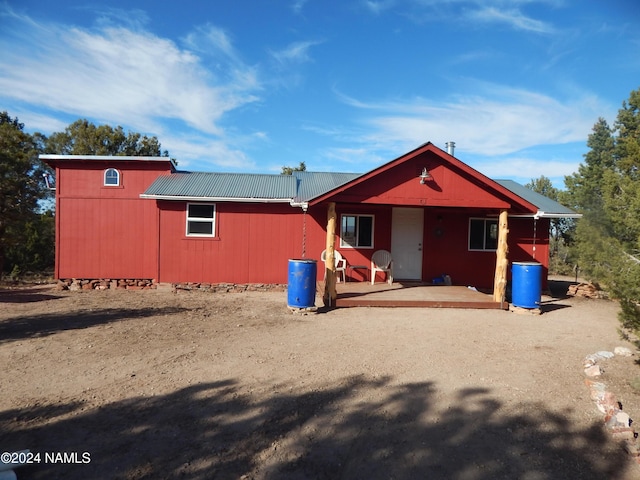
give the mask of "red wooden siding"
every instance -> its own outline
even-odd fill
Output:
[[[428,150],[335,192],[331,197],[310,206],[308,214],[286,203],[268,203],[216,202],[215,237],[190,237],[186,235],[186,201],[140,199],[140,195],[160,175],[171,170],[168,162],[80,160],[67,160],[57,164],[56,273],[57,278],[154,278],[161,282],[250,283],[288,283],[288,259],[305,257],[318,260],[318,280],[324,277],[324,265],[319,261],[326,244],[327,201],[335,201],[337,217],[335,247],[351,265],[370,265],[371,254],[380,249],[391,250],[393,207],[398,206],[420,207],[424,216],[422,279],[428,281],[443,274],[449,274],[455,284],[492,289],[496,258],[495,251],[468,251],[469,218],[497,218],[501,209],[508,209],[511,215],[531,212],[532,207],[491,184],[484,185],[481,176],[475,176],[456,163],[449,163],[434,151]],[[544,267],[545,289],[549,249],[548,241],[549,219],[535,220],[511,216],[509,220],[509,261],[539,261]],[[374,215],[374,248],[348,248],[340,246],[340,219],[343,214]],[[104,169],[112,167],[121,173],[121,186],[104,187]],[[434,178],[421,185],[419,177],[424,166]]]
[[[337,202],[360,203],[370,204],[370,203],[407,206],[451,206],[460,207],[509,208],[511,203],[494,192],[490,192],[475,179],[461,172],[456,171],[433,152],[426,152],[421,155],[386,171],[381,175],[366,180],[338,194],[332,199]],[[433,178],[421,185],[419,176],[425,166]]]
[[[171,282],[287,283],[288,259],[302,257],[303,217],[302,209],[284,205],[274,204],[230,203],[216,202],[216,238],[186,237],[186,202],[159,201],[160,217],[160,281]],[[307,215],[307,258],[319,259],[321,249],[316,252],[324,234],[311,215]]]
[[[450,275],[454,284],[472,286],[489,290],[493,288],[496,257],[495,251],[470,251],[468,247],[469,218],[497,218],[497,211],[436,208],[424,208],[423,256],[422,279],[427,282],[444,274]],[[336,249],[345,257],[350,265],[369,265],[373,252],[380,249],[391,250],[392,205],[351,205],[337,204],[336,209],[338,220],[335,242]],[[533,218],[513,218],[509,218],[509,261],[537,261],[543,265],[545,279],[548,263],[548,235],[549,223],[548,219],[537,220],[535,243],[533,235]],[[374,249],[340,247],[340,217],[342,213],[365,214],[374,214]],[[326,223],[326,213],[319,212],[315,216]],[[547,288],[544,280],[543,288]],[[533,249],[534,243],[536,248],[534,253]]]
[[[115,162],[77,161],[56,169],[57,192],[56,221],[56,278],[157,278],[157,213],[154,203],[140,199],[139,195],[153,182],[159,173],[169,171],[169,166],[159,162]],[[104,170],[111,167],[119,169],[121,185],[116,187],[104,187]]]

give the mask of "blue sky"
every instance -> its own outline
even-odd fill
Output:
[[[525,183],[544,174],[562,189],[564,176],[575,172],[586,151],[586,139],[599,116],[613,124],[618,110],[631,91],[640,88],[640,4],[630,0],[274,0],[152,1],[0,0],[0,108],[19,118],[28,131],[58,132],[80,117],[156,137],[185,170],[279,173],[283,165],[296,166],[303,160],[312,171],[366,172],[429,141],[444,149],[446,141],[456,141],[455,157],[493,178],[508,178]]]

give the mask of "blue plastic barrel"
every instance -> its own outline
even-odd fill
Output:
[[[542,264],[534,262],[513,262],[512,267],[512,304],[517,307],[528,308],[539,308],[541,299],[542,273]]]
[[[307,259],[289,259],[287,296],[288,306],[299,308],[307,308],[315,306],[317,267],[317,260]]]

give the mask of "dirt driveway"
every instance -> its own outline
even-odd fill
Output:
[[[603,300],[553,299],[542,316],[519,315],[508,311],[398,308],[350,308],[303,316],[289,314],[284,293],[215,294],[125,291],[58,292],[45,287],[0,293],[0,450],[27,450],[40,455],[39,462],[16,470],[20,479],[164,479],[339,479],[640,479],[640,468],[611,437],[584,381],[583,360],[590,353],[632,345],[619,339],[616,304]],[[640,398],[627,383],[640,372],[636,357],[615,357],[604,362],[603,380],[633,418],[640,418]]]

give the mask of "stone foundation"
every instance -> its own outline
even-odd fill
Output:
[[[172,291],[176,292],[183,291],[201,291],[215,293],[238,293],[255,291],[256,292],[265,292],[269,291],[278,292],[285,292],[287,289],[287,285],[279,284],[247,284],[225,283],[198,283],[187,282],[181,283],[171,284]]]
[[[117,289],[130,290],[148,290],[155,289],[170,290],[175,293],[177,292],[198,291],[216,293],[238,293],[251,291],[262,292],[270,291],[283,292],[287,291],[287,285],[281,284],[247,284],[225,283],[201,283],[189,282],[166,284],[157,283],[155,279],[59,279],[57,286],[57,290],[68,290],[72,291],[87,290],[113,290]]]
[[[156,289],[158,285],[154,279],[59,279],[57,285],[58,290],[68,290],[72,291],[85,290],[109,290],[107,289],[145,290]]]

